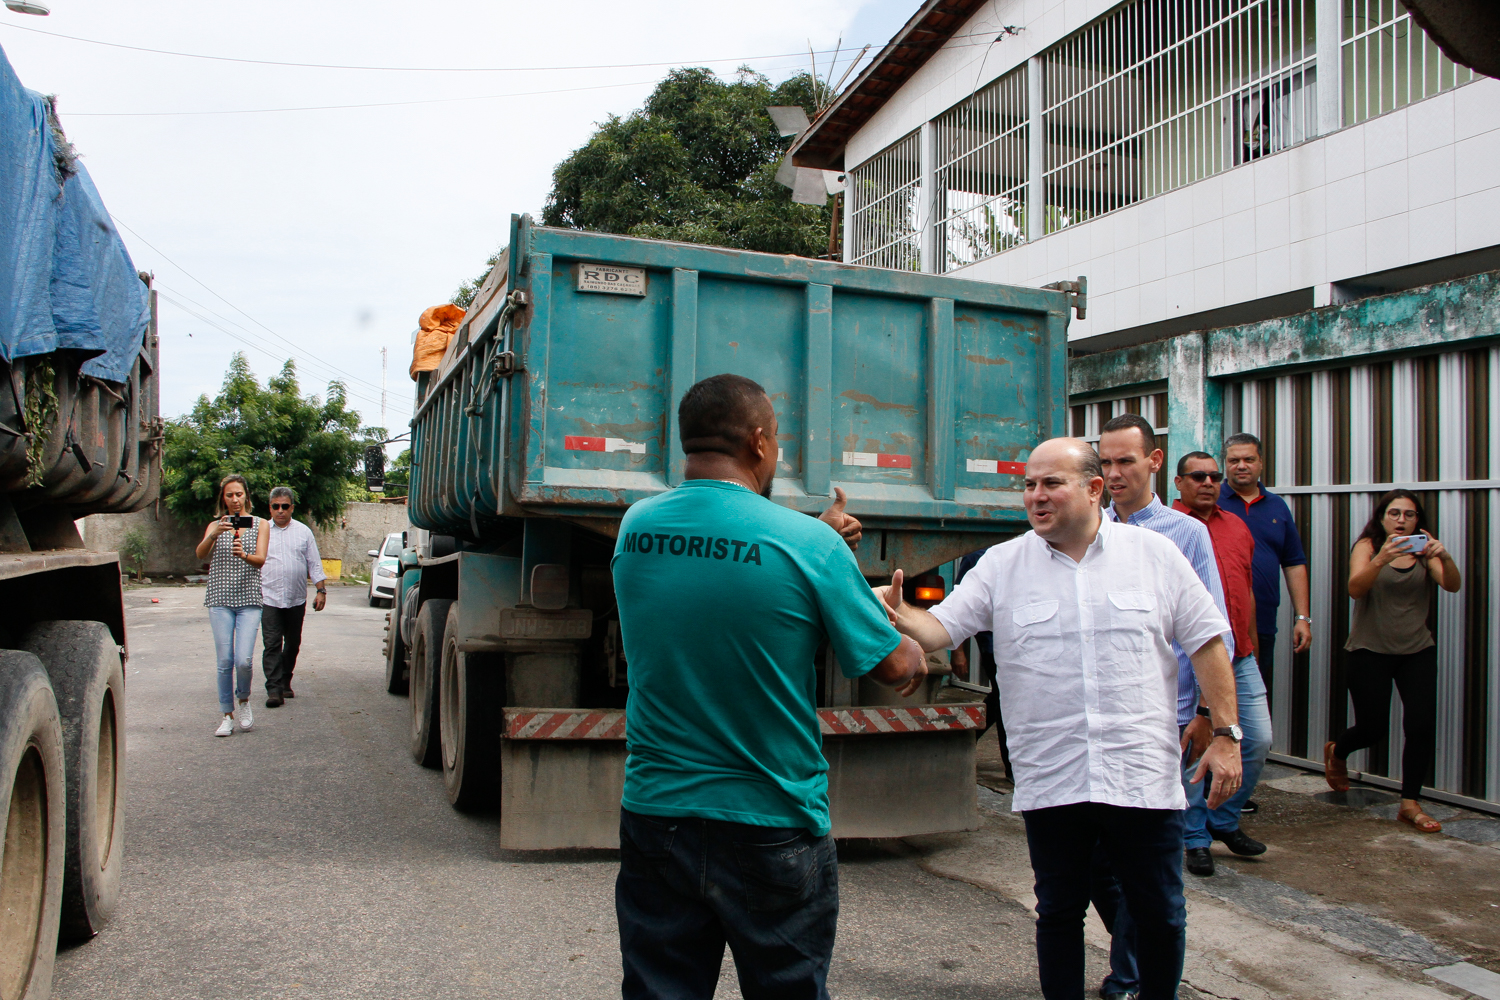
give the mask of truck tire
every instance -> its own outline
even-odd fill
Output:
[[[50,995],[63,892],[66,845],[66,790],[63,733],[56,703],[44,665],[33,655],[24,651],[0,650],[0,803],[5,804],[4,841],[0,848],[0,997],[43,1000]]]
[[[84,942],[96,935],[108,920],[118,901],[121,878],[124,812],[120,794],[123,786],[125,681],[120,650],[106,624],[93,621],[45,621],[32,626],[19,646],[39,658],[48,672],[62,722],[67,804],[66,857],[60,935],[62,943]]]
[[[406,662],[406,648],[400,634],[399,623],[399,613],[393,609],[386,617],[384,648],[385,662],[385,688],[390,694],[405,695],[408,691],[408,668]]]
[[[444,638],[439,689],[441,751],[445,786],[450,803],[461,812],[478,812],[490,808],[495,803],[499,765],[499,718],[502,714],[503,658],[493,654],[465,653],[457,648],[457,609],[456,605],[450,609]]]
[[[437,768],[442,763],[440,740],[439,697],[441,655],[448,612],[454,601],[443,599],[431,599],[422,604],[418,612],[411,651],[409,684],[412,716],[411,747],[414,759],[424,767]]]

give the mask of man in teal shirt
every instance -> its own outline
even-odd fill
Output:
[[[777,419],[761,386],[742,376],[718,375],[691,386],[678,407],[687,481],[670,492],[636,503],[623,519],[612,565],[630,684],[627,712],[628,751],[621,823],[621,865],[616,891],[626,999],[712,997],[728,942],[746,998],[824,998],[837,918],[837,862],[830,829],[826,771],[817,716],[815,654],[825,640],[848,677],[865,676],[913,692],[926,670],[921,649],[893,629],[838,530],[768,500],[777,460]]]

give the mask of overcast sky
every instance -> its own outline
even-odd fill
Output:
[[[423,308],[443,302],[507,237],[511,212],[540,212],[555,164],[587,139],[596,121],[636,109],[672,65],[708,65],[727,77],[741,61],[777,81],[808,67],[807,46],[830,51],[842,35],[845,52],[871,42],[873,53],[916,11],[918,0],[759,0],[754,4],[642,0],[620,5],[500,2],[212,4],[155,0],[47,0],[52,15],[35,18],[0,8],[0,43],[25,87],[58,95],[61,118],[114,217],[138,268],[155,272],[161,296],[162,415],[184,414],[200,394],[217,392],[232,352],[243,349],[262,380],[295,356],[304,392],[322,393],[329,378],[341,378],[367,425],[380,423],[381,347],[389,349],[387,427],[404,432],[411,411],[410,335]],[[385,67],[621,67],[522,72],[403,72],[287,67],[164,55],[56,38],[38,31],[159,50],[252,60]],[[388,106],[294,111],[276,109],[375,104]]]

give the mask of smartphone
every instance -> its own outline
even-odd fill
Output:
[[[235,515],[231,515],[229,518],[231,528],[238,529],[248,528],[254,526],[255,520],[253,516]]]
[[[1419,554],[1423,552],[1427,546],[1429,540],[1427,536],[1423,534],[1415,534],[1406,537],[1405,542],[1405,548],[1408,553],[1413,554]]]

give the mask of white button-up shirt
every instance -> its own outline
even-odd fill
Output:
[[[999,695],[1016,787],[1012,806],[1016,812],[1088,801],[1132,808],[1182,809],[1187,806],[1180,775],[1177,711],[1178,663],[1170,644],[1195,652],[1229,627],[1188,561],[1170,540],[1152,531],[1103,519],[1097,535],[1078,564],[1032,532],[989,549],[933,613],[956,645],[980,631],[992,631]]]
[[[262,605],[283,609],[305,604],[307,599],[306,584],[310,578],[315,584],[326,579],[313,533],[307,525],[293,518],[284,529],[271,522],[267,558],[261,570]]]

